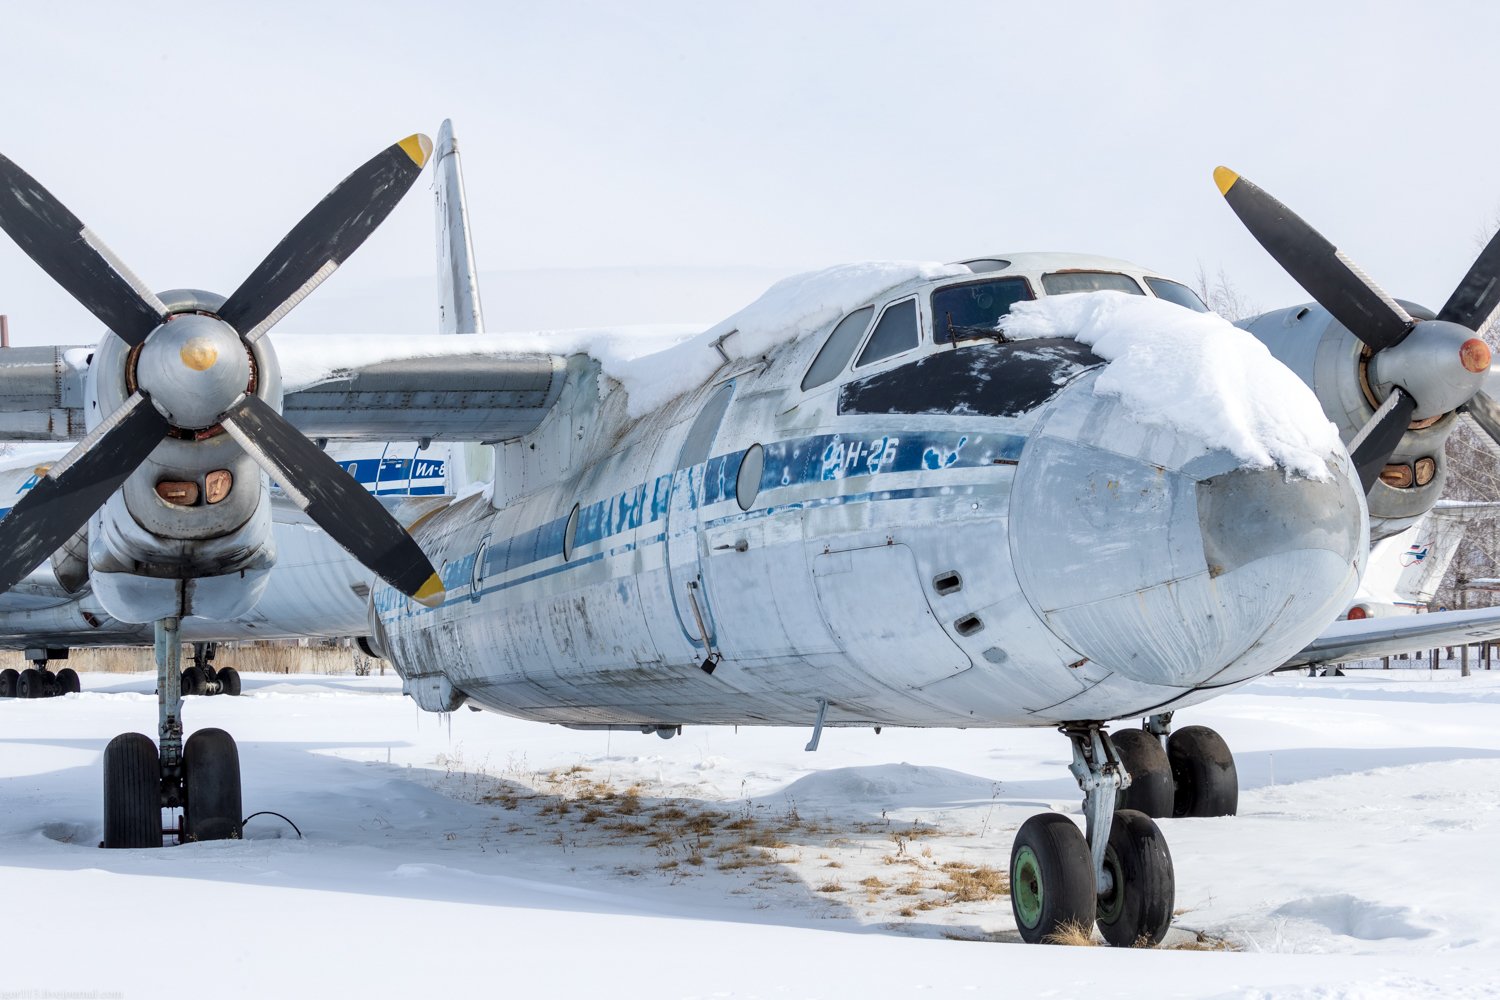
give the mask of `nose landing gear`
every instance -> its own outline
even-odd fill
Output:
[[[1115,810],[1119,792],[1130,787],[1132,781],[1108,733],[1097,722],[1065,726],[1062,730],[1072,742],[1074,759],[1070,768],[1085,794],[1086,834],[1081,834],[1071,819],[1056,813],[1034,816],[1022,826],[1013,845],[1010,868],[1013,910],[1022,939],[1030,943],[1053,941],[1071,931],[1087,934],[1095,923],[1108,943],[1116,946],[1155,945],[1165,937],[1173,909],[1175,882],[1171,857],[1159,828],[1148,815],[1133,809]]]
[[[199,730],[184,742],[181,715],[182,678],[179,620],[171,617],[155,623],[155,644],[159,714],[159,747],[142,733],[128,733],[115,737],[105,749],[103,771],[104,831],[103,848],[162,847],[164,833],[176,833],[180,843],[190,840],[239,839],[242,831],[241,784],[237,748],[230,734],[220,729]],[[182,808],[182,823],[177,830],[163,830],[162,813],[163,808]]]

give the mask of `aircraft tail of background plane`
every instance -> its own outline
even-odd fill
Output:
[[[434,188],[437,230],[437,269],[439,288],[439,332],[446,334],[477,334],[485,331],[459,155],[451,120],[445,120],[438,133],[434,163]]]
[[[1423,611],[1431,604],[1469,525],[1476,519],[1500,515],[1500,503],[1484,502],[1440,501],[1431,511],[1409,529],[1383,540],[1372,547],[1370,560],[1361,589],[1350,609],[1360,608],[1368,618]]]
[[[436,218],[437,271],[439,295],[439,334],[478,334],[484,332],[484,322],[460,160],[451,119],[445,119],[439,131],[435,150],[433,187]],[[489,481],[494,471],[493,447],[476,443],[463,443],[452,446],[448,463],[448,491],[458,494],[476,483]]]

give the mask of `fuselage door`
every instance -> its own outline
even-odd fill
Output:
[[[704,494],[704,464],[711,455],[714,442],[734,391],[734,382],[730,381],[717,386],[710,392],[683,441],[673,474],[665,522],[665,551],[673,604],[682,633],[695,648],[705,650],[716,642],[712,611],[703,582],[701,534],[699,528],[699,510]]]

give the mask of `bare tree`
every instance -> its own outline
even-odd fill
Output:
[[[1261,312],[1257,305],[1246,298],[1229,277],[1223,267],[1219,267],[1215,276],[1211,278],[1203,262],[1198,260],[1195,289],[1202,300],[1213,311],[1233,323],[1254,316]]]

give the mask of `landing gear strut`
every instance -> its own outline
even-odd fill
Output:
[[[29,648],[25,650],[25,656],[32,666],[20,672],[10,668],[0,671],[0,698],[23,698],[28,699],[58,696],[81,691],[77,672],[66,667],[55,673],[48,670],[49,659],[67,659],[69,649],[65,648]]]
[[[218,729],[202,729],[183,741],[181,647],[178,618],[165,618],[155,624],[155,650],[159,712],[159,747],[143,734],[129,733],[114,737],[104,752],[104,848],[139,848],[163,846],[162,808],[182,808],[182,825],[176,832],[180,841],[240,838],[242,825],[241,788],[237,749],[230,734]]]
[[[1164,938],[1170,922],[1175,894],[1174,868],[1163,836],[1152,818],[1135,809],[1115,809],[1118,793],[1131,787],[1131,779],[1108,733],[1097,722],[1062,726],[1074,749],[1071,770],[1085,794],[1086,836],[1066,817],[1055,813],[1031,817],[1018,833],[1012,851],[1010,868],[1013,911],[1023,940],[1031,943],[1054,940],[1069,933],[1088,934],[1096,923],[1105,940],[1114,946],[1155,945]]]

